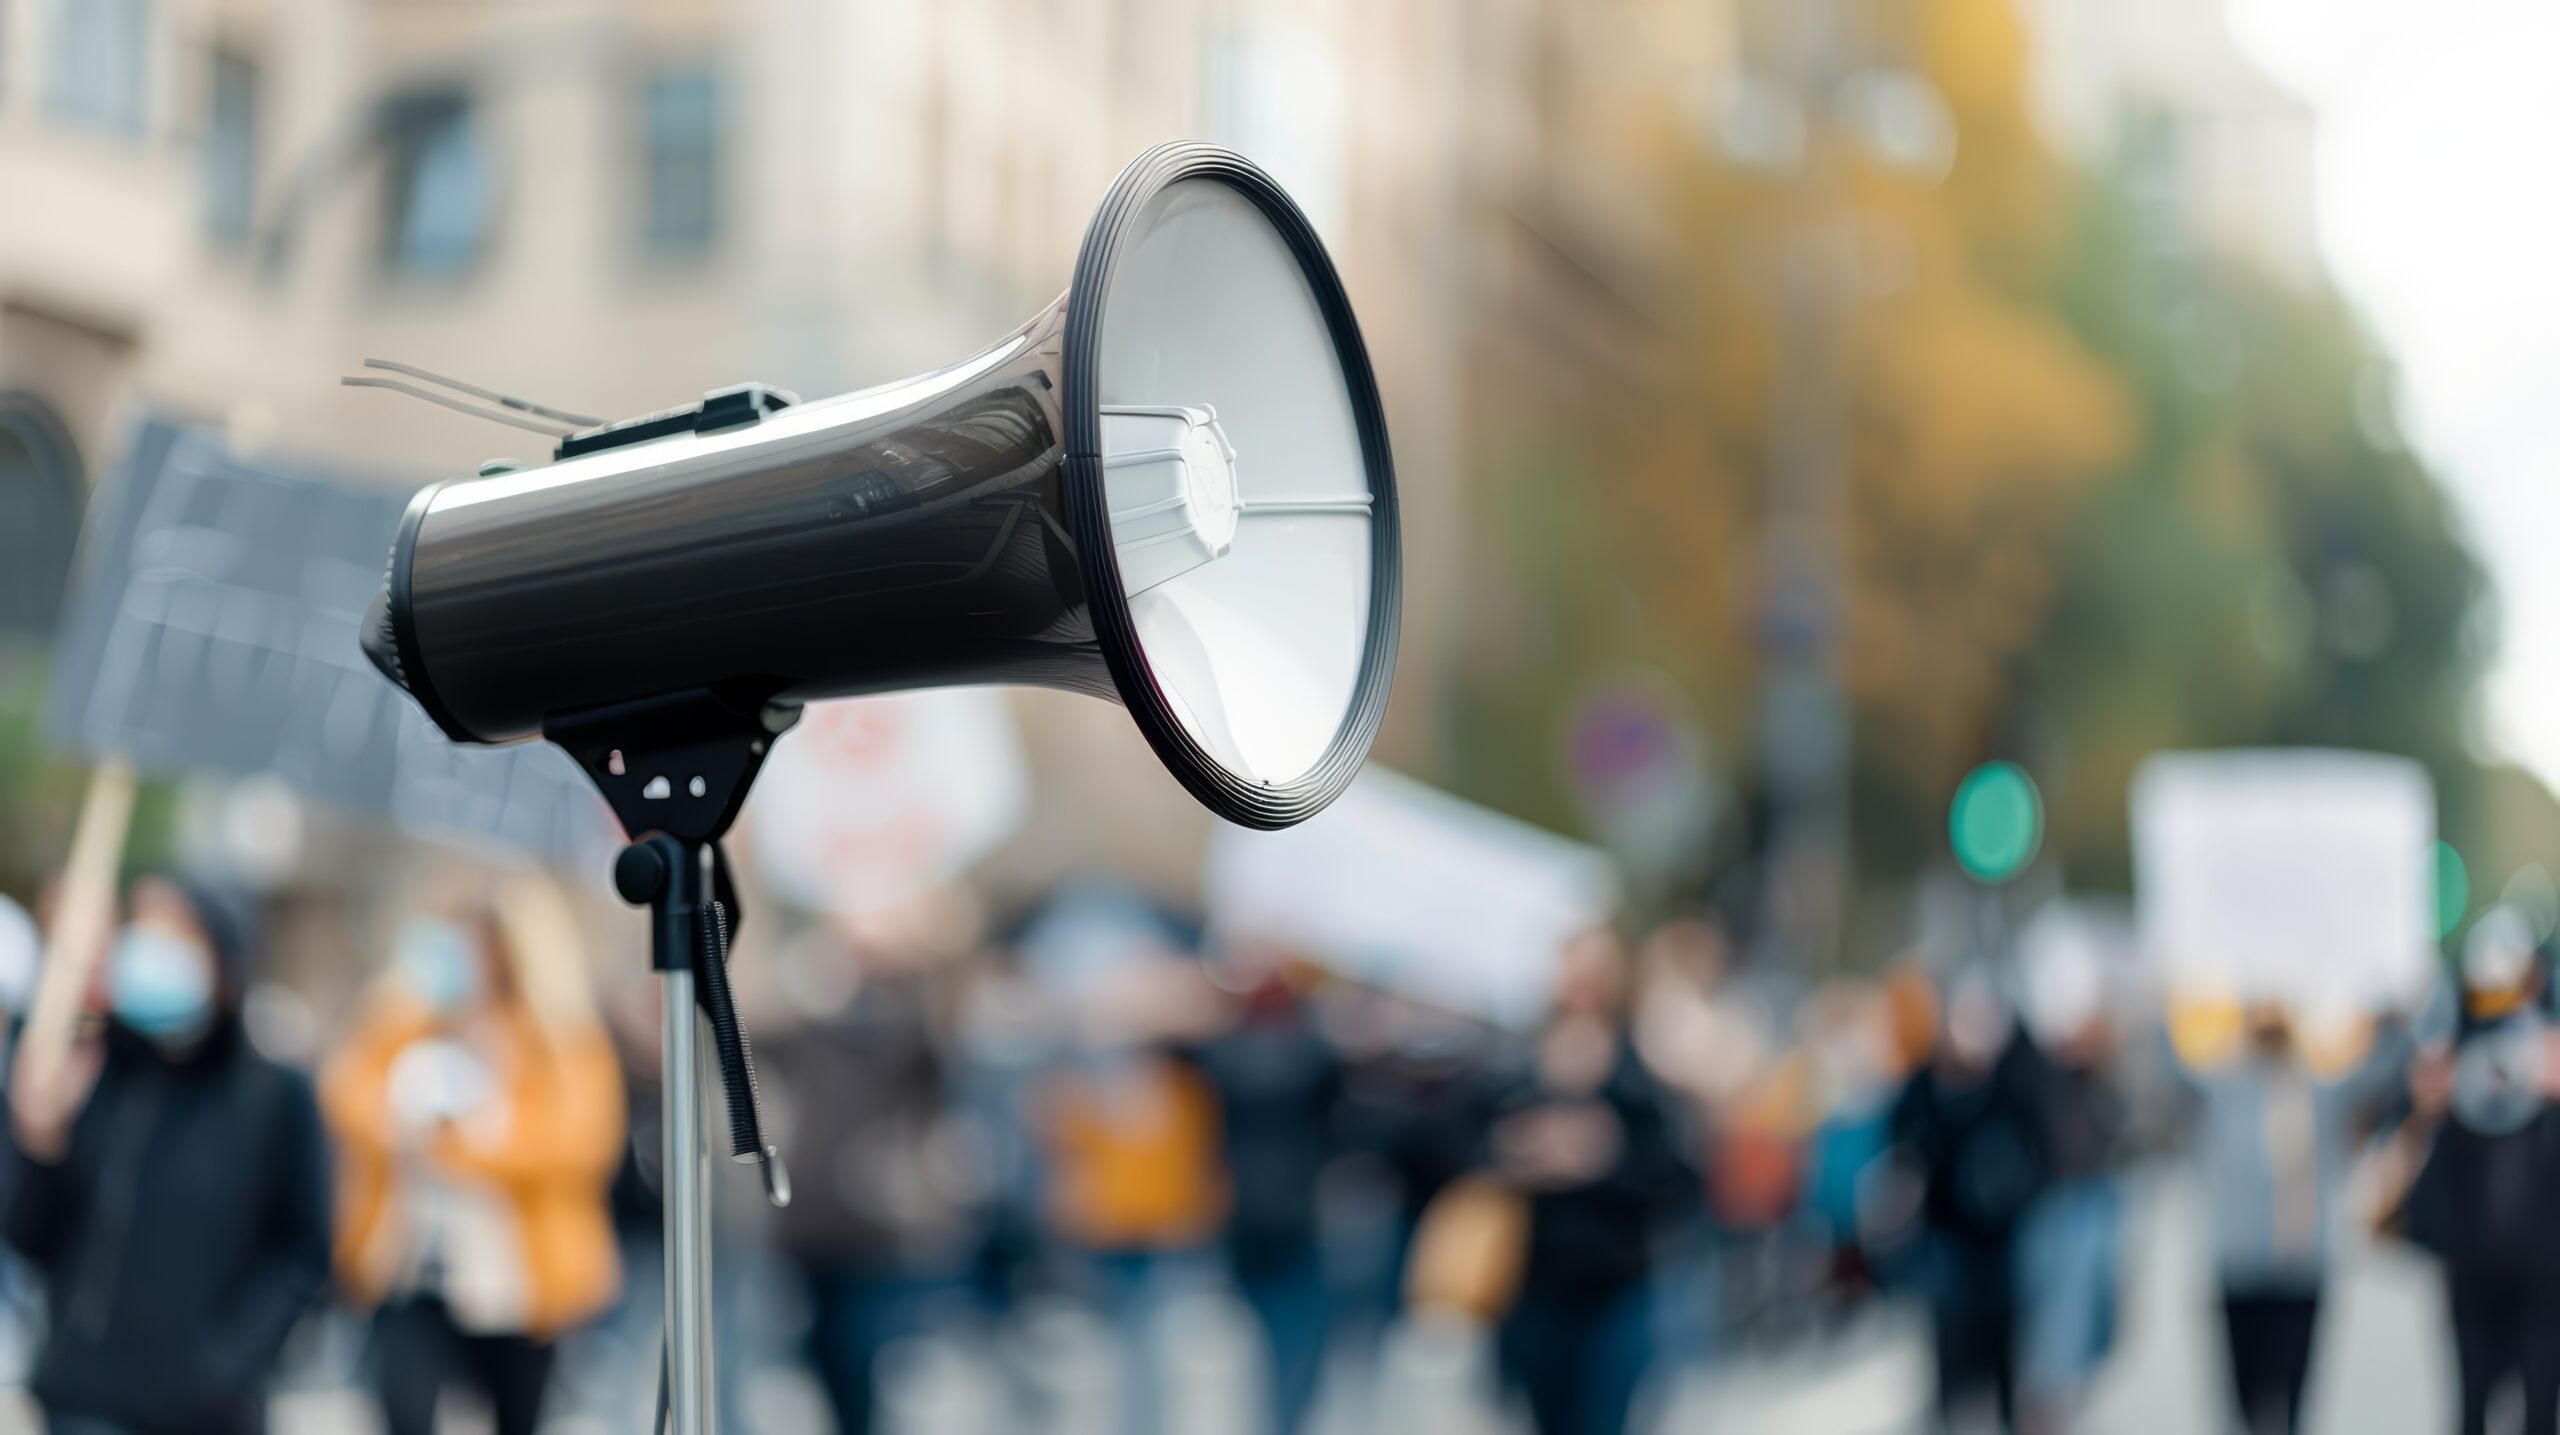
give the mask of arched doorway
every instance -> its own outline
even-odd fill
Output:
[[[61,612],[84,505],[85,485],[76,447],[54,411],[39,399],[23,393],[0,393],[0,648],[49,641]]]

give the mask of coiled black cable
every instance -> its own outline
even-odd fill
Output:
[[[709,1024],[729,1117],[733,1160],[764,1160],[767,1153],[761,1121],[760,1098],[748,1037],[738,1017],[727,977],[730,930],[727,903],[716,898],[700,908],[701,936],[696,949],[701,968],[697,973],[696,994]]]

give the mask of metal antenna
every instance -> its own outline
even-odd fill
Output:
[[[363,366],[400,374],[514,410],[584,428],[597,427],[606,421],[601,418],[579,414],[518,398],[404,363],[368,357]]]
[[[579,430],[573,425],[531,417],[523,413],[479,405],[402,380],[361,376],[344,376],[340,382],[346,387],[377,388],[405,394],[470,416],[535,432],[554,438],[562,438]]]

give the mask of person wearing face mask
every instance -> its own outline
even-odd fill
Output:
[[[63,1070],[47,1079],[20,1070],[12,1078],[5,1235],[46,1280],[48,1325],[29,1384],[56,1432],[246,1432],[264,1429],[264,1387],[287,1333],[327,1283],[329,1220],[326,1156],[318,1111],[308,1081],[257,1054],[237,1020],[247,951],[240,916],[214,894],[164,877],[137,883],[102,974],[108,1014],[103,1036],[76,1044]]]
[[[355,1302],[376,1312],[371,1357],[389,1435],[428,1435],[447,1388],[470,1387],[489,1403],[498,1435],[528,1435],[538,1426],[558,1336],[604,1310],[617,1291],[618,1265],[606,1197],[620,1155],[626,1116],[619,1069],[588,989],[574,919],[554,887],[527,878],[503,889],[494,905],[464,904],[412,916],[398,931],[393,960],[358,1026],[323,1071],[322,1102],[343,1149],[337,1271]]]

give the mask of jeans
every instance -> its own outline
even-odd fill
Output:
[[[1259,1253],[1249,1262],[1238,1261],[1233,1280],[1241,1297],[1252,1310],[1266,1338],[1269,1370],[1270,1435],[1296,1435],[1303,1429],[1320,1389],[1331,1330],[1332,1302],[1320,1250],[1311,1239],[1295,1251]]]
[[[953,1280],[840,1266],[804,1265],[800,1272],[811,1305],[807,1352],[843,1435],[867,1435],[875,1426],[878,1407],[878,1365],[881,1354],[894,1342],[924,1333],[938,1299],[958,1288]]]
[[[2026,1392],[2041,1400],[2070,1400],[2086,1387],[2112,1345],[2119,1286],[2123,1200],[2112,1178],[2093,1176],[2070,1181],[2048,1192],[2030,1213],[2020,1238],[2018,1301],[2022,1326],[2018,1377]]]
[[[1498,1357],[1508,1380],[1523,1393],[1537,1435],[1624,1435],[1654,1353],[1653,1308],[1649,1283],[1639,1283],[1592,1298],[1560,1298],[1526,1290],[1498,1334]]]
[[[1119,1426],[1125,1435],[1166,1435],[1164,1413],[1167,1372],[1159,1329],[1166,1306],[1183,1291],[1214,1284],[1216,1272],[1197,1252],[1185,1250],[1122,1250],[1083,1252],[1070,1261],[1071,1285],[1100,1313],[1112,1331],[1119,1358]]]

